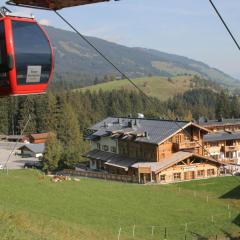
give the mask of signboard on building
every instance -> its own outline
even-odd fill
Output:
[[[139,167],[138,169],[139,173],[148,174],[152,173],[151,172],[151,167]]]
[[[183,170],[186,172],[191,171],[195,171],[196,167],[197,166],[186,166],[188,167],[184,167]]]

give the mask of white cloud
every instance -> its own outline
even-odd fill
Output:
[[[45,19],[41,19],[40,21],[39,19],[39,24],[43,25],[50,26],[52,25],[50,21],[51,20]]]

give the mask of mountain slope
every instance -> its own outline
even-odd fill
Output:
[[[116,64],[124,73],[131,77],[141,77],[151,75],[170,77],[173,76],[187,74],[198,75],[205,78],[210,79],[222,85],[229,86],[238,86],[240,82],[228,75],[201,62],[184,57],[165,53],[155,50],[140,48],[132,48],[113,43],[93,37],[88,37],[88,39]],[[94,79],[96,76],[101,78],[107,74],[111,74],[117,76],[121,75],[113,69],[111,65],[104,60],[91,47],[78,37],[75,33],[50,27],[45,27],[49,34],[54,46],[56,58],[56,70],[57,76],[66,75],[74,74],[74,77],[86,75],[90,76]],[[83,85],[93,85],[93,80],[92,81],[84,83]]]
[[[145,77],[133,79],[133,82],[142,90],[149,96],[155,97],[159,99],[164,101],[176,95],[176,94],[183,93],[191,89],[200,89],[198,88],[210,89],[214,91],[220,91],[219,86],[210,81],[194,78],[190,76],[167,77],[153,76],[155,77]],[[104,83],[97,84],[92,86],[89,86],[84,88],[76,89],[76,91],[86,91],[88,90],[92,92],[102,90],[102,91],[123,90],[127,90],[132,91],[137,90],[129,82],[128,80],[115,80],[117,81],[112,81]]]

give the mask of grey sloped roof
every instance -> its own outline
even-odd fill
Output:
[[[220,125],[218,126],[224,125],[239,124],[240,124],[240,119],[233,119],[235,118],[229,119],[224,119],[224,118],[217,120],[210,120],[203,118],[202,118],[198,120],[197,123],[202,126],[211,126]]]
[[[179,162],[191,157],[195,157],[209,161],[213,162],[218,163],[217,161],[210,157],[203,156],[188,152],[180,151],[178,152],[171,155],[171,156],[164,159],[160,162],[139,162],[132,165],[131,167],[135,168],[144,167],[150,167],[151,169],[151,171],[156,172],[156,173],[162,171]]]
[[[175,153],[171,156],[162,160],[161,162],[145,162],[141,163],[141,162],[133,164],[132,167],[136,168],[143,167],[151,167],[151,170],[155,172],[166,169],[167,168],[178,162],[190,157],[193,156],[193,153],[186,152],[180,151],[176,153]]]
[[[240,131],[236,132],[221,132],[215,133],[204,135],[203,140],[205,142],[211,142],[220,141],[231,140],[235,140],[240,139]]]
[[[45,144],[26,144],[22,146],[18,149],[20,150],[24,148],[26,148],[32,152],[35,153],[43,153],[45,149]]]
[[[93,135],[102,136],[111,135],[109,134],[118,131],[125,133],[129,133],[138,134],[143,133],[147,131],[148,137],[140,136],[135,139],[136,142],[144,142],[148,143],[159,144],[167,138],[171,136],[178,131],[190,125],[190,122],[180,121],[158,120],[146,119],[124,118],[120,118],[108,117],[102,121],[92,126],[90,129],[94,131]],[[129,127],[130,120],[133,123],[131,127]]]
[[[83,155],[85,157],[95,159],[104,161],[108,161],[109,158],[115,155],[115,154],[107,152],[101,151],[96,149],[91,151],[90,151],[87,153]]]
[[[122,168],[127,171],[130,166],[134,163],[138,161],[137,159],[121,156],[120,155],[108,152],[104,152],[100,150],[93,150],[83,155],[85,157],[93,159],[100,160],[105,162],[105,165],[114,166],[120,168]]]

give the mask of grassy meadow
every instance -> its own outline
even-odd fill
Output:
[[[206,238],[227,235],[238,236],[240,229],[240,178],[228,177],[166,185],[141,185],[129,184],[92,179],[82,179],[78,181],[69,181],[58,183],[52,183],[49,178],[36,171],[28,170],[20,170],[18,171],[10,171],[8,176],[0,172],[0,239],[23,240],[28,239],[35,240],[39,239],[54,240],[72,239],[89,240],[106,240],[119,239],[125,240],[135,239],[139,240],[158,239],[164,239],[165,227],[167,231],[167,239],[184,239],[186,233],[187,239],[197,239],[201,236]]]
[[[163,100],[163,101],[168,99],[179,93],[182,93],[190,89],[190,86],[192,77],[190,76],[186,76],[172,77],[170,82],[167,77],[160,77],[155,76],[151,77],[146,77],[133,79],[133,82],[144,91],[147,95],[158,98],[158,99]],[[104,91],[119,90],[123,89],[136,91],[135,87],[134,87],[130,84],[128,80],[117,80],[109,82],[95,85],[79,89],[78,90],[84,91],[88,90],[93,91],[97,91],[101,89]]]

